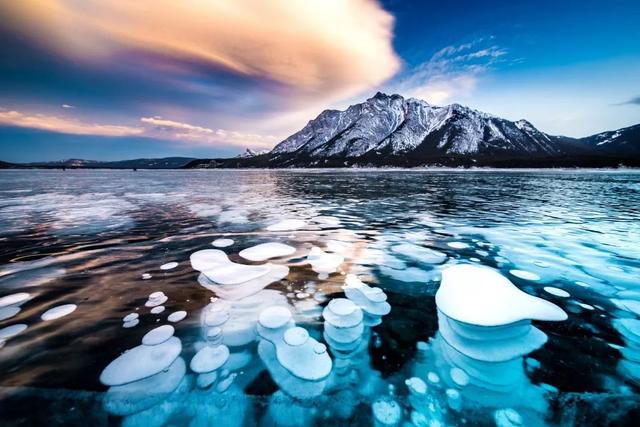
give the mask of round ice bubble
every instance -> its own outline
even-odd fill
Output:
[[[185,311],[177,311],[170,314],[167,319],[171,322],[174,323],[178,322],[182,320],[187,316],[187,312]]]
[[[239,255],[245,259],[252,261],[263,261],[271,258],[275,258],[287,256],[294,254],[297,250],[293,247],[285,244],[274,242],[270,242],[257,245],[243,250],[239,252]]]
[[[108,365],[101,374],[100,381],[107,386],[121,385],[142,379],[158,373],[168,368],[176,359],[182,350],[182,345],[180,340],[174,336],[162,343],[154,346],[141,345],[126,351]]]
[[[523,320],[531,319],[553,321],[559,321],[566,320],[567,316],[565,312],[553,303],[526,293],[514,286],[510,281],[495,270],[487,267],[469,264],[457,264],[443,270],[441,284],[436,294],[436,305],[446,316],[460,322],[481,326],[495,326],[506,325]]]
[[[179,265],[178,262],[170,262],[162,265],[160,267],[161,270],[170,270],[175,268]]]
[[[173,326],[169,325],[163,325],[153,329],[144,335],[142,339],[142,344],[151,346],[160,344],[166,341],[174,335],[175,330]]]
[[[543,288],[546,292],[551,294],[562,298],[566,298],[570,296],[570,295],[567,291],[554,287],[548,286]]]
[[[228,247],[234,244],[234,240],[227,238],[218,238],[220,239],[216,239],[211,243],[214,247],[223,248]]]
[[[47,321],[54,320],[68,315],[73,312],[77,309],[77,305],[73,304],[67,304],[55,307],[48,310],[41,315],[41,320]]]
[[[274,306],[262,311],[259,316],[259,323],[266,328],[272,329],[276,329],[281,327],[287,324],[291,320],[292,316],[291,312],[285,307],[279,306]]]

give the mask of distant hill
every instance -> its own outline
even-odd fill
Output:
[[[144,158],[138,159],[105,162],[103,161],[76,159],[69,159],[61,161],[45,162],[38,162],[22,164],[0,162],[0,168],[61,168],[108,169],[178,169],[183,167],[196,159],[185,157],[167,157],[169,158],[148,159]]]
[[[640,166],[640,125],[602,133],[584,138],[572,138],[547,134],[539,130],[526,120],[510,121],[457,104],[436,107],[422,100],[378,93],[364,102],[353,105],[343,111],[326,110],[300,130],[281,142],[270,153],[226,159],[202,159],[189,162],[188,168],[286,167],[425,166],[561,167],[593,167]]]

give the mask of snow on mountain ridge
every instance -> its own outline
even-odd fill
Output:
[[[302,130],[290,136],[271,151],[272,155],[296,154],[315,158],[330,157],[359,157],[369,153],[383,152],[394,155],[406,154],[417,150],[421,152],[453,155],[484,154],[495,152],[527,152],[547,155],[559,153],[559,149],[548,136],[525,120],[513,122],[457,104],[436,106],[415,98],[406,99],[399,95],[387,95],[379,92],[362,103],[351,105],[345,111],[326,110],[315,119],[310,121]]]

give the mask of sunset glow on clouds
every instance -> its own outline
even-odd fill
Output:
[[[275,146],[325,109],[342,109],[371,97],[377,90],[420,98],[439,105],[456,102],[512,120],[527,118],[543,131],[579,137],[637,123],[640,80],[640,30],[634,17],[640,12],[640,3],[628,0],[611,5],[577,0],[518,2],[460,0],[456,2],[393,0],[22,0],[0,2],[0,107],[0,144],[7,160],[21,161],[26,139],[39,147],[53,147],[46,155],[58,159],[57,147],[63,147],[76,158],[84,154],[75,150],[87,148],[86,155],[117,159],[129,156],[168,156],[181,154],[213,157]]]
[[[382,83],[399,69],[400,62],[391,45],[393,17],[375,2],[368,0],[210,0],[136,0],[24,0],[19,2],[6,2],[4,7],[12,17],[12,21],[30,36],[59,53],[83,61],[97,61],[105,65],[122,55],[131,53],[146,56],[147,64],[161,72],[172,68],[177,73],[197,72],[202,67],[222,68],[241,75],[269,80],[287,88],[290,96],[305,98],[311,96],[333,99],[353,95]]]

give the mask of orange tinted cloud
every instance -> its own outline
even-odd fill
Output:
[[[157,55],[175,60],[178,65],[182,60],[224,68],[237,74],[274,81],[284,86],[291,97],[311,98],[329,100],[350,96],[377,86],[389,78],[398,70],[400,63],[392,47],[393,17],[374,0],[84,0],[22,0],[5,2],[0,7],[18,32],[22,31],[64,54],[80,59],[95,61],[108,60],[123,51]]]
[[[90,123],[86,123],[79,120],[56,116],[41,114],[24,113],[13,110],[0,110],[0,125],[12,126],[29,128],[69,134],[86,135],[113,136],[126,136],[139,135],[144,132],[144,128],[118,125],[114,125]]]

